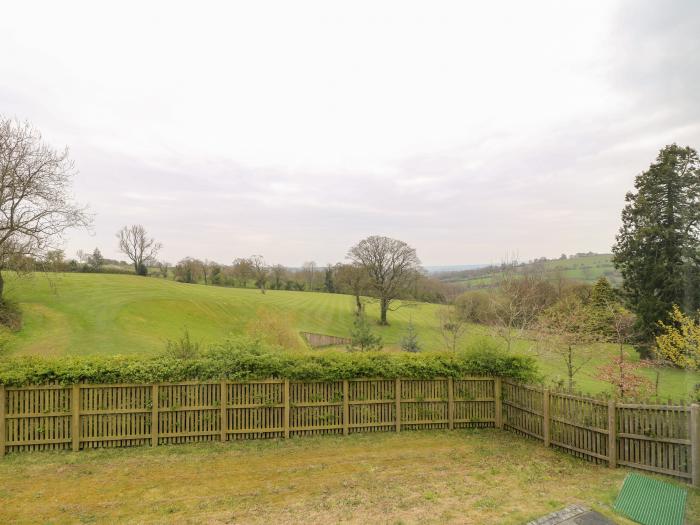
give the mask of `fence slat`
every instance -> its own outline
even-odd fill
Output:
[[[159,384],[153,384],[151,390],[151,447],[157,447],[159,439],[159,432]]]
[[[550,434],[550,393],[548,389],[543,390],[543,443],[545,447],[549,448],[551,439]]]
[[[691,452],[692,464],[691,468],[692,480],[692,484],[696,487],[700,487],[700,405],[694,403],[691,407],[690,427],[691,445]]]
[[[80,385],[72,385],[71,394],[71,434],[72,450],[75,452],[79,451],[80,447]]]
[[[401,381],[398,377],[395,380],[395,428],[396,432],[401,432]]]
[[[0,385],[0,457],[4,457],[6,450],[6,421],[5,417],[6,411],[6,393],[4,385]]]
[[[283,394],[284,404],[283,424],[284,432],[284,437],[289,439],[290,431],[290,384],[288,379],[284,379],[284,390]]]
[[[608,405],[608,460],[610,468],[616,468],[617,464],[617,449],[616,426],[616,401],[611,399]]]

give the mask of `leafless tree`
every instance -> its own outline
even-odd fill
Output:
[[[252,255],[249,259],[252,269],[252,271],[256,286],[260,289],[261,293],[265,294],[267,281],[269,276],[269,268],[264,259],[261,255]]]
[[[90,225],[91,217],[84,208],[73,201],[70,190],[75,170],[67,149],[59,151],[44,142],[38,130],[28,123],[22,123],[0,116],[0,272],[5,269],[20,269],[21,262],[31,258],[40,259],[61,243],[64,232],[69,228]],[[4,282],[0,273],[0,300],[4,289]]]
[[[380,306],[380,324],[387,325],[387,312],[391,309],[391,305],[410,285],[417,277],[420,271],[420,261],[417,256],[415,249],[402,241],[382,236],[370,236],[351,248],[348,253],[348,258],[365,269],[368,277],[369,290],[373,292],[379,300]]]
[[[318,264],[314,261],[308,261],[303,263],[302,268],[302,272],[309,291],[314,291],[316,283],[315,280],[316,279]]]
[[[142,275],[146,275],[147,271],[147,264],[155,261],[158,251],[162,248],[162,244],[156,242],[154,238],[149,238],[145,228],[141,225],[134,225],[130,226],[125,226],[116,234],[119,241],[119,249],[123,253],[132,261],[136,273]]]
[[[518,272],[515,263],[504,263],[497,278],[497,289],[490,299],[491,303],[488,318],[495,335],[503,340],[510,352],[514,340],[522,336],[527,329],[533,326],[539,314],[554,301],[555,293],[551,284],[547,283],[540,272]]]
[[[467,326],[458,309],[453,305],[449,304],[441,307],[437,312],[437,316],[439,324],[439,329],[446,347],[450,351],[456,352],[460,342],[466,331]]]

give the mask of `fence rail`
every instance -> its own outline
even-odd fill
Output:
[[[196,442],[272,438],[326,434],[347,434],[363,432],[495,427],[542,441],[545,446],[553,447],[591,462],[628,467],[673,476],[700,486],[700,406],[656,405],[623,403],[558,392],[492,377],[420,379],[358,379],[308,382],[273,379],[243,382],[215,381],[150,384],[94,384],[11,387],[0,386],[0,454],[39,450],[70,450]]]

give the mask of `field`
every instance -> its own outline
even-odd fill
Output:
[[[64,274],[37,274],[22,278],[6,275],[7,295],[21,304],[24,325],[20,331],[9,336],[10,353],[17,355],[27,354],[48,356],[77,355],[147,354],[162,351],[168,339],[176,339],[186,327],[195,339],[214,344],[230,334],[241,333],[261,308],[290,315],[296,330],[344,336],[351,332],[353,299],[347,295],[269,290],[265,295],[256,290],[184,284],[162,279],[122,275],[68,273]],[[390,327],[373,327],[381,335],[389,351],[395,351],[410,319],[414,323],[422,346],[427,350],[441,350],[443,345],[438,326],[436,305],[422,304],[403,308],[389,314]],[[700,380],[700,374],[665,369],[661,371],[660,392],[663,397],[684,397]],[[608,387],[595,378],[595,367],[605,362],[616,350],[612,345],[598,345],[595,358],[577,376],[578,385],[583,391],[598,392]],[[564,378],[564,362],[551,356],[537,355],[542,369],[549,379]],[[492,336],[486,327],[474,325],[468,329],[464,344]],[[516,352],[536,354],[534,342],[519,339],[514,345]],[[377,303],[370,303],[367,310],[370,320],[378,317]],[[627,348],[630,359],[637,359],[636,353]],[[645,371],[651,379],[653,371]]]
[[[612,263],[612,254],[597,254],[569,258],[564,260],[550,260],[540,263],[527,264],[519,267],[519,271],[525,271],[533,269],[541,269],[551,278],[560,276],[565,278],[588,283],[593,283],[599,278],[605,276],[612,284],[619,285],[622,279]],[[484,288],[494,285],[494,274],[486,270],[471,270],[443,275],[439,277],[446,282],[462,285],[469,288]]]
[[[7,523],[292,523],[328,523],[341,522],[415,523],[520,524],[573,503],[585,504],[625,525],[633,523],[616,515],[611,508],[626,471],[593,465],[497,430],[421,431],[341,437],[327,437],[134,449],[105,449],[77,454],[48,453],[8,456],[0,464],[0,522]],[[688,523],[700,522],[700,492],[690,490]]]

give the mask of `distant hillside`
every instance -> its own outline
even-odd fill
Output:
[[[621,277],[618,271],[613,267],[611,254],[579,254],[562,259],[539,259],[532,262],[522,263],[517,266],[518,271],[526,271],[537,270],[544,271],[546,275],[554,278],[559,276],[587,283],[593,283],[602,276],[607,277],[613,285],[617,286],[621,285]],[[500,271],[500,267],[494,266],[483,267],[483,268],[435,273],[435,277],[445,282],[462,285],[469,288],[486,288],[493,284],[495,275]]]

